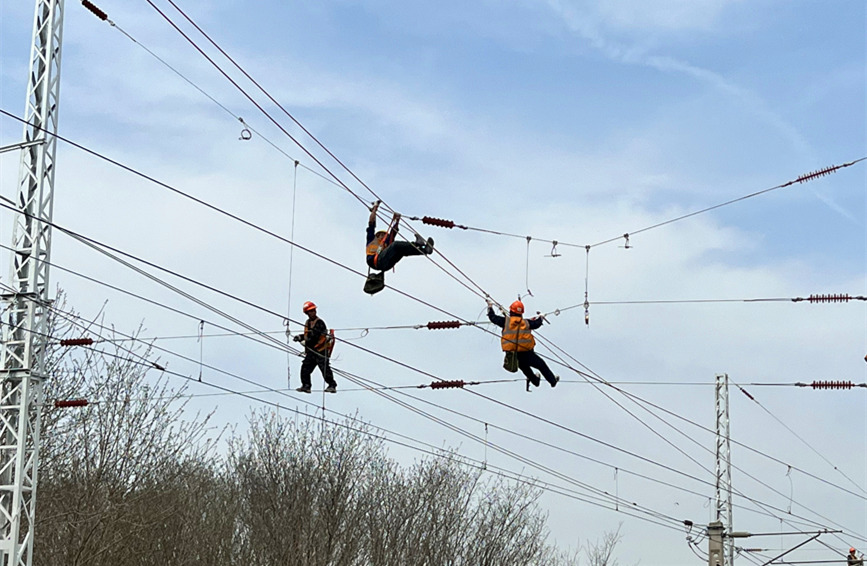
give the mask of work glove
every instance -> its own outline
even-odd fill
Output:
[[[302,342],[304,339],[304,335],[302,334],[301,334],[294,336],[293,339],[296,342]]]

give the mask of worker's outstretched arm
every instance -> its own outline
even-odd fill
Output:
[[[374,224],[375,226],[376,220],[376,215],[381,201],[377,200],[372,206],[370,210],[371,210],[368,223],[370,224]]]
[[[503,328],[505,324],[505,318],[496,314],[491,306],[489,304],[487,315],[490,321],[501,328]]]

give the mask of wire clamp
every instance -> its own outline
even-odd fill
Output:
[[[551,253],[545,256],[546,257],[553,257],[551,258],[561,257],[562,254],[558,253],[557,249],[558,241],[553,239],[552,244],[552,248]]]
[[[251,131],[245,122],[242,117],[238,117],[238,119],[243,126],[240,135],[239,140],[244,141],[249,141],[252,137],[252,133]]]
[[[626,249],[631,249],[633,246],[630,245],[629,236],[628,232],[627,234],[626,232],[623,236],[623,237],[625,241],[624,245],[619,247]]]

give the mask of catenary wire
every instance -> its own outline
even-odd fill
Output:
[[[403,363],[396,360],[391,359],[389,358],[385,358],[396,363],[403,366],[403,367],[407,367],[415,370],[416,371],[421,371],[416,368],[412,368],[406,364],[403,364]],[[436,379],[443,379],[432,375],[427,372],[422,372],[424,371],[420,372],[435,378]],[[583,435],[587,438],[594,441],[599,442],[598,439],[594,439],[585,435]],[[535,418],[540,418],[536,416],[531,414],[529,415]],[[516,408],[512,407],[514,411],[515,410],[519,410],[519,412],[523,412]],[[547,421],[547,419],[541,419],[544,420],[547,422],[551,422],[552,421]],[[484,398],[491,399],[485,396],[481,396]],[[475,392],[471,392],[477,395],[479,395],[479,394]],[[495,402],[500,403],[502,403],[501,402],[494,400]],[[504,406],[508,406],[511,407],[507,404],[504,404]],[[60,229],[61,229],[62,232],[64,230],[61,228],[57,228]],[[573,430],[572,429],[568,429],[568,427],[565,427],[569,430]],[[575,433],[577,433],[577,431],[572,431]],[[618,449],[615,446],[614,449]],[[622,451],[622,449],[619,449],[620,450]],[[633,456],[635,455],[633,454],[632,454]]]
[[[799,471],[805,475],[851,495],[864,499],[862,495],[854,492],[827,480],[799,469]],[[654,404],[641,399],[641,402],[652,406],[683,421],[687,422],[696,426],[703,430],[710,430],[685,418],[669,411]],[[731,441],[755,453],[782,464],[791,469],[795,469],[794,467],[776,459],[765,453],[752,448],[737,441]],[[739,470],[747,476],[771,491],[781,496],[786,495],[736,466],[732,466]],[[821,514],[803,505],[801,506],[805,509],[831,524],[842,528],[842,526]],[[747,496],[738,490],[733,492],[756,505],[764,507],[764,504],[754,499]],[[559,350],[567,357],[586,368],[570,355],[555,345],[553,346]],[[856,537],[860,540],[867,541],[867,537],[860,534],[852,533],[852,536]],[[607,383],[595,374],[592,378],[598,380],[602,383]],[[587,377],[589,374],[575,370],[581,375]],[[623,391],[623,394],[629,397],[634,395]],[[813,523],[819,526],[826,527],[818,523]]]
[[[405,367],[409,367],[411,366],[407,366],[407,365],[395,360],[390,360],[393,361]],[[437,379],[441,379],[443,378],[438,378],[434,376],[433,377],[435,377]],[[590,438],[595,441],[597,439],[594,439]],[[426,375],[430,375],[432,376],[432,374],[428,374]],[[428,373],[426,372],[421,372],[424,373]],[[484,397],[486,396],[481,396]],[[59,227],[58,229],[60,229]],[[476,394],[478,394],[477,392]]]
[[[223,49],[191,18],[172,0],[167,1],[202,35],[274,104],[299,127],[321,148],[359,183],[371,193],[377,200],[383,200],[314,135],[305,127],[257,81]],[[775,190],[811,180],[851,166],[867,159],[867,156],[840,165],[832,166],[804,175],[774,187],[762,190],[693,212],[659,223],[627,233],[617,237],[584,247],[588,249],[626,237],[628,242],[628,235],[641,233],[738,202]],[[161,11],[155,6],[151,0],[146,1],[159,13],[223,74],[229,78],[216,64]],[[489,297],[485,290],[477,285],[450,261],[443,256],[450,265],[461,273],[469,281],[478,287],[485,297]],[[528,246],[531,237],[527,236]],[[260,111],[265,111],[260,107]]]
[[[576,456],[590,460],[605,466],[614,467],[613,465],[602,462],[571,451],[562,449],[561,447],[557,447],[548,443],[542,442],[522,434],[514,432],[507,428],[491,424],[493,427],[529,440],[532,440],[544,445],[567,452]],[[459,415],[465,418],[473,420],[477,422],[482,422],[481,420],[453,410],[419,398],[412,397],[414,400],[429,404],[440,409]],[[192,363],[197,363],[194,359],[184,356],[163,348],[154,347],[154,349],[173,355],[174,355]],[[246,381],[249,383],[254,383],[246,380],[242,377],[236,375],[230,372],[227,372],[206,364],[206,367],[232,377]],[[676,486],[672,486],[654,478],[619,468],[620,470],[649,480],[650,481],[654,481],[677,488]],[[144,339],[132,337],[127,340],[142,342],[146,343]],[[274,392],[279,390],[268,389],[259,392],[265,392],[267,391]],[[683,490],[689,493],[700,495],[695,492],[691,492],[688,490]],[[710,485],[709,483],[702,480],[697,480],[703,483]],[[106,342],[117,342],[117,340],[106,340]],[[348,372],[343,372],[342,370],[338,370],[341,375]],[[389,388],[380,388],[383,389],[398,389],[394,387]],[[411,386],[409,387],[417,389],[419,386]],[[364,388],[368,390],[374,389],[370,387]],[[247,393],[256,393],[256,391],[251,392],[244,392]],[[152,347],[149,343],[148,347]],[[314,406],[311,402],[311,406]]]
[[[746,397],[762,409],[766,413],[795,437],[803,444],[841,475],[864,494],[867,495],[867,491],[850,477],[842,470],[834,464],[800,435],[772,412],[753,396],[744,390],[742,386],[730,379],[730,382],[736,386]]]
[[[354,196],[360,202],[364,203],[363,199],[353,191],[309,152],[305,149],[303,145],[278,124],[276,120],[254,101],[250,95],[238,84],[234,81],[211,59],[159,9],[151,3],[155,10],[159,13],[190,43],[239,90],[270,120],[274,123],[298,146],[303,150],[322,168],[331,175],[331,179],[307,166],[303,167],[321,178],[345,190]],[[255,132],[286,157],[294,161],[296,168],[300,162],[289,155],[246,123],[242,118],[237,117],[222,104],[208,94],[189,79],[137,41],[113,22],[105,18],[111,26],[116,28],[127,37],[142,47],[170,69],[205,95],[238,120],[248,128]],[[211,42],[262,91],[308,135],[372,194],[378,199],[379,197],[302,125],[275,100],[227,54],[208,37]],[[443,259],[482,293],[475,292],[471,287],[431,259],[427,258],[439,269],[472,292],[480,296],[486,296],[485,291],[443,254],[440,250],[435,250]],[[207,36],[193,21],[187,18],[203,35]],[[405,220],[403,221],[413,232],[418,233]]]
[[[194,361],[193,359],[192,361]]]
[[[425,412],[419,411],[415,408],[405,403],[399,403],[403,407],[413,411],[422,416],[449,428],[454,431],[462,434],[479,442],[483,442],[506,455],[521,462],[562,480],[575,485],[591,492],[595,491],[609,498],[608,501],[604,498],[600,500],[598,495],[589,499],[587,495],[571,497],[587,503],[610,509],[604,503],[616,503],[609,494],[606,494],[602,491],[577,481],[555,470],[536,464],[530,460],[515,453],[501,448],[478,437]],[[156,369],[160,371],[198,383],[203,383],[206,385],[215,387],[228,394],[242,395],[252,400],[263,403],[272,404],[262,399],[252,397],[251,395],[247,394],[216,385],[210,382],[198,381],[191,377],[171,370],[164,366],[151,361],[131,349],[120,346],[117,348],[124,351],[131,355],[138,357],[141,361],[131,360],[144,366],[150,369]],[[637,504],[629,502],[625,500],[619,500],[619,503],[625,507],[634,511],[637,509],[643,514],[658,519],[649,521],[663,526],[672,526],[659,522],[663,519],[676,523],[680,522],[676,518],[670,517],[658,512],[646,509],[638,509]],[[430,447],[428,444],[413,438],[398,434],[383,428],[377,426],[378,429],[412,441],[416,443]],[[248,383],[256,383],[252,381],[232,373],[210,367],[216,369],[222,373],[244,381]],[[340,370],[335,370],[335,372],[349,379],[354,379],[362,382],[364,378],[359,378],[350,374],[346,374]],[[53,308],[56,313],[65,318],[74,324],[77,324],[74,319],[62,311]],[[185,359],[188,361],[195,362],[193,359],[162,349],[157,349]],[[331,410],[331,412],[344,418],[350,420],[348,416]],[[102,351],[102,355],[116,356],[114,353]],[[102,328],[116,333],[116,330],[99,325]],[[561,495],[569,495],[561,491],[567,488],[558,488]],[[317,406],[310,402],[304,401],[308,405],[315,407]],[[640,518],[646,518],[633,513],[630,515]],[[277,408],[281,408],[280,404],[276,404]],[[469,457],[461,456],[463,460]],[[551,485],[550,482],[545,482],[546,485]],[[414,447],[402,444],[410,448]],[[575,494],[574,490],[568,490]],[[289,396],[294,400],[299,400]]]

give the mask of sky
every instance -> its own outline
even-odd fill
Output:
[[[65,4],[58,134],[94,152],[58,142],[54,223],[218,290],[222,295],[148,267],[148,271],[248,325],[283,340],[283,317],[302,322],[302,302],[312,299],[338,339],[332,366],[386,386],[415,386],[441,379],[490,382],[460,390],[400,389],[391,394],[471,434],[467,437],[338,376],[338,395],[258,392],[290,418],[347,415],[364,420],[404,444],[425,443],[553,487],[542,494],[553,543],[573,548],[621,528],[620,563],[665,566],[706,563],[702,526],[714,519],[715,377],[729,375],[734,530],[771,535],[737,541],[762,552],[742,553],[736,562],[759,565],[809,537],[779,533],[834,530],[786,557],[790,560],[840,560],[850,545],[867,550],[867,388],[823,392],[791,384],[827,380],[867,383],[867,305],[861,300],[826,305],[782,300],[821,294],[867,295],[867,161],[672,223],[668,221],[786,183],[810,172],[867,157],[867,9],[862,1],[700,0],[489,0],[469,2],[174,0],[179,7],[277,101],[297,123],[226,61],[167,1],[99,1],[114,26],[99,20],[74,0]],[[296,388],[301,359],[237,336],[211,336],[239,326],[54,230],[51,281],[83,317],[103,316],[120,333],[155,338],[160,364],[206,383],[173,378],[192,395],[214,394],[207,383],[242,390]],[[503,305],[522,295],[529,313],[549,313],[537,347],[563,381],[525,393],[523,383],[503,370],[499,339],[485,323],[456,330],[379,329],[445,320],[484,321],[484,292]],[[389,288],[374,297],[363,294],[363,234],[373,193],[406,218],[429,216],[515,237],[408,222],[401,234],[432,236],[439,254],[406,259],[385,275]],[[23,115],[33,20],[32,2],[0,3],[0,109]],[[242,432],[251,409],[264,407],[243,397],[201,397],[191,404]],[[0,153],[0,195],[15,200],[19,156]],[[96,153],[248,221],[260,231],[99,158]],[[21,141],[22,124],[1,116],[0,147]],[[256,102],[249,100],[166,20],[174,22]],[[393,442],[388,453],[408,465],[425,454]],[[0,243],[12,242],[12,213],[0,212]],[[588,488],[621,498],[618,504],[591,499]],[[149,303],[83,278],[78,273],[147,298]],[[7,283],[10,256],[3,250],[0,277]],[[585,290],[590,304],[590,325],[584,322]],[[634,518],[623,506],[653,513]],[[242,141],[241,116],[253,136]],[[213,368],[255,381],[257,388]]]

